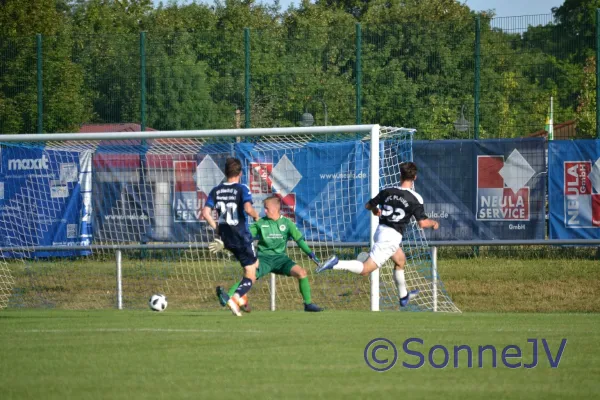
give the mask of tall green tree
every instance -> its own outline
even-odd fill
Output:
[[[36,0],[25,2],[14,0],[5,0],[0,8],[0,79],[0,133],[32,133],[37,131],[38,110],[37,105],[37,69],[36,34],[42,34],[42,40],[43,128],[45,132],[66,132],[76,130],[79,124],[88,118],[91,108],[84,95],[83,70],[71,59],[72,39],[72,27],[69,14],[69,3],[61,0]]]
[[[415,0],[399,1],[376,0],[372,2],[363,18],[365,27],[363,58],[364,82],[364,114],[366,122],[372,122],[418,128],[419,138],[446,138],[469,133],[456,133],[454,125],[464,104],[467,112],[472,111],[473,97],[473,63],[474,23],[473,15],[467,7],[454,1]]]
[[[37,90],[35,33],[43,34],[44,129],[51,132],[74,130],[83,122],[141,122],[141,84],[140,31],[146,31],[146,126],[163,129],[193,129],[244,126],[245,101],[245,57],[244,28],[250,29],[250,114],[252,126],[296,126],[305,111],[314,115],[316,124],[346,124],[355,122],[357,72],[355,22],[362,23],[362,122],[417,127],[420,137],[435,138],[469,137],[473,134],[475,13],[457,0],[319,0],[315,3],[304,0],[298,6],[282,11],[278,2],[270,6],[251,0],[218,0],[215,5],[166,2],[155,8],[152,0],[4,0],[0,9],[0,131],[5,132],[33,132],[37,125]],[[591,83],[586,62],[595,52],[595,10],[600,0],[569,0],[553,10],[553,24],[531,23],[529,18],[505,22],[524,22],[517,30],[481,12],[481,66],[480,137],[523,136],[541,128],[550,96],[554,96],[556,121],[577,117],[582,127],[586,124],[583,112],[589,105],[582,94]],[[457,131],[455,125],[463,108],[471,130]]]
[[[342,10],[345,12],[350,14],[359,20],[367,11],[372,0],[317,0],[315,4],[328,8],[333,8]]]
[[[577,133],[579,137],[597,138],[598,133],[596,131],[596,109],[597,105],[596,98],[596,87],[597,83],[596,70],[596,60],[594,57],[590,57],[587,61],[584,70],[584,78],[582,87],[578,98],[577,115],[576,119],[577,123]]]
[[[283,22],[282,43],[272,62],[265,62],[267,75],[262,79],[264,83],[261,89],[263,93],[270,93],[277,98],[278,125],[287,126],[297,126],[300,122],[302,114],[309,113],[313,115],[315,125],[352,124],[355,119],[354,73],[355,53],[355,34],[354,19],[342,10],[328,8],[321,5],[304,2],[299,9],[286,14]]]
[[[519,39],[519,53],[526,53],[537,56],[523,62],[523,76],[537,86],[537,91],[544,91],[544,101],[546,110],[550,95],[554,97],[554,120],[558,123],[580,117],[576,115],[582,110],[580,102],[581,90],[586,84],[586,64],[595,54],[595,40],[596,30],[595,26],[596,10],[600,5],[600,0],[567,0],[560,7],[552,8],[553,23],[529,27]],[[539,120],[543,117],[538,114]],[[541,107],[543,113],[547,112]]]
[[[140,122],[140,47],[139,32],[143,30],[152,11],[152,4],[150,0],[77,0],[73,7],[72,16],[75,30],[74,43],[74,59],[83,68],[87,100],[93,104],[94,116],[89,122],[100,123],[115,123]]]
[[[192,4],[180,6],[171,2],[166,6],[160,7],[153,12],[148,21],[146,51],[147,79],[147,126],[160,130],[189,129],[230,128],[234,125],[233,108],[216,103],[211,96],[210,78],[213,73],[206,60],[206,55],[211,53],[208,48],[213,46],[210,40],[217,41],[215,12],[208,6],[203,4]]]
[[[552,12],[557,26],[561,28],[563,35],[568,37],[561,39],[573,38],[577,38],[578,45],[571,50],[577,57],[576,61],[583,65],[586,61],[588,57],[592,56],[595,48],[595,41],[596,31],[595,27],[596,21],[596,11],[600,6],[600,0],[565,0],[563,4],[559,7],[553,7]]]
[[[267,127],[272,126],[272,112],[273,106],[277,101],[277,97],[271,97],[262,90],[264,71],[274,67],[273,62],[262,62],[270,59],[282,43],[276,40],[280,26],[279,4],[270,6],[261,4],[252,0],[227,0],[223,2],[218,2],[215,12],[217,17],[216,32],[219,38],[214,42],[213,55],[208,55],[207,60],[218,75],[218,79],[211,79],[211,90],[214,100],[222,104],[230,104],[234,113],[239,110],[241,118],[240,125],[245,127],[247,116],[252,127]],[[244,28],[249,28],[250,36],[250,70],[251,76],[250,83],[251,95],[249,107],[251,115],[245,116],[246,103],[245,92],[245,51]]]

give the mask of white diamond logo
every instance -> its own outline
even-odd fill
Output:
[[[527,183],[535,173],[535,171],[521,154],[515,149],[506,160],[503,167],[500,169],[499,174],[503,177],[505,186],[511,189],[516,194],[518,190],[525,186]]]
[[[597,159],[595,163],[592,167],[592,170],[590,174],[589,173],[589,178],[592,183],[592,185],[596,192],[600,193],[600,158]]]
[[[271,174],[272,188],[283,197],[287,196],[296,186],[302,178],[302,176],[285,154],[273,169]]]
[[[200,163],[197,167],[194,176],[197,190],[208,194],[210,190],[222,182],[225,176],[218,166],[211,157],[207,155]]]

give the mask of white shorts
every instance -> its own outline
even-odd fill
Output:
[[[376,265],[380,268],[400,247],[402,240],[402,235],[394,229],[385,225],[379,225],[374,235],[374,243],[368,256],[376,263]]]

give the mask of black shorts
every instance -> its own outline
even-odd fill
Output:
[[[254,248],[254,244],[252,243],[245,247],[239,247],[229,248],[229,249],[240,263],[242,267],[246,268],[245,267],[253,264],[257,261],[257,257]]]

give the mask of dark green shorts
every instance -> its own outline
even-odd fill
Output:
[[[257,280],[271,273],[287,276],[291,276],[291,268],[297,264],[286,255],[258,255],[259,265],[257,275]]]

